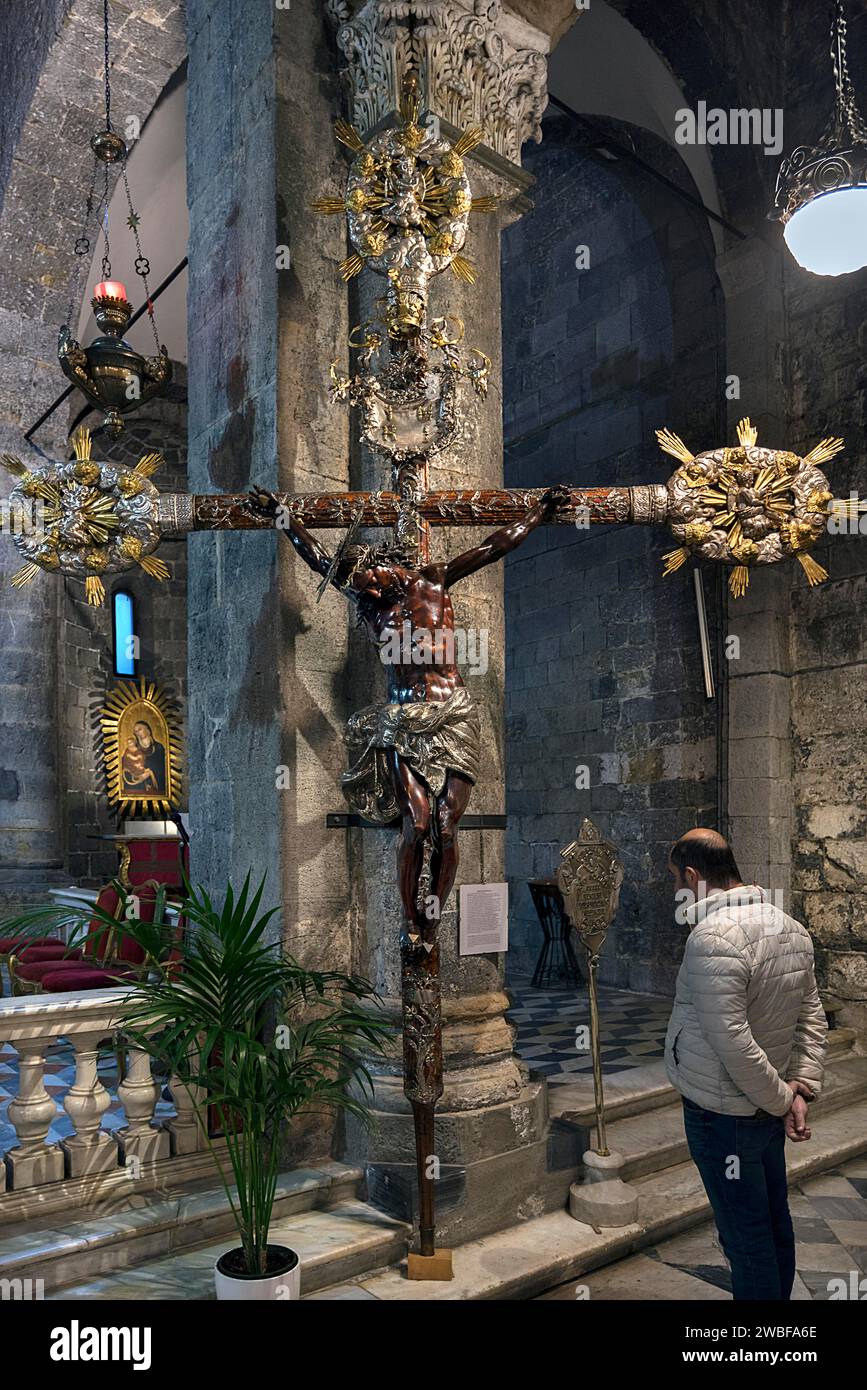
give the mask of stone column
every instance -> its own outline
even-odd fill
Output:
[[[730,837],[743,877],[781,893],[780,906],[791,912],[791,862],[794,815],[791,750],[789,631],[793,563],[754,571],[745,597],[728,601],[727,637],[738,639],[728,663],[728,804]],[[740,398],[729,403],[728,438],[734,441],[737,420],[747,413],[759,429],[759,443],[778,448],[790,447],[782,368],[785,334],[782,274],[779,251],[757,236],[732,246],[716,260],[726,300],[728,370],[739,378]],[[756,334],[755,322],[761,321],[767,330]]]
[[[393,117],[401,75],[412,65],[420,74],[422,105],[439,118],[444,135],[452,136],[471,123],[482,124],[486,138],[466,163],[474,194],[497,193],[506,203],[495,216],[474,215],[465,252],[477,269],[477,285],[468,287],[448,272],[431,283],[430,315],[455,314],[466,324],[466,343],[485,352],[492,360],[489,398],[478,406],[465,393],[466,427],[460,442],[431,460],[431,487],[501,487],[503,478],[501,369],[500,234],[523,209],[528,178],[517,163],[524,138],[536,134],[545,99],[545,35],[493,4],[485,17],[460,2],[425,6],[425,21],[411,31],[407,23],[413,6],[367,4],[354,15],[352,5],[333,3],[339,18],[338,43],[348,63],[349,115],[363,136]],[[440,924],[445,1090],[437,1108],[436,1154],[442,1168],[436,1190],[438,1241],[450,1246],[563,1202],[568,1180],[557,1193],[546,1175],[544,1090],[529,1084],[512,1047],[513,1031],[505,1020],[504,956],[458,956],[457,895],[460,884],[504,880],[504,831],[459,831],[461,862],[454,894]],[[482,631],[487,637],[487,668],[475,675],[465,668],[462,674],[479,708],[483,733],[481,774],[469,806],[470,814],[504,812],[503,719],[504,641],[503,568],[496,565],[460,584],[453,594],[457,627]],[[399,908],[395,870],[395,832],[348,831],[353,859],[353,902],[358,921],[360,966],[373,979],[396,1023],[400,1019]],[[415,1163],[413,1127],[396,1053],[389,1066],[376,1069],[375,1122],[370,1131],[348,1125],[348,1157],[367,1159],[371,1199],[400,1215],[409,1215]],[[352,702],[355,707],[382,697],[384,673],[359,636],[352,645]],[[479,542],[485,530],[433,528],[433,558],[455,554]],[[388,464],[363,454],[353,466],[352,485],[367,489],[388,486]],[[381,287],[361,282],[354,321],[364,319]]]
[[[336,270],[345,253],[345,232],[338,219],[317,219],[308,206],[315,196],[338,182],[346,170],[332,128],[341,111],[334,48],[322,7],[316,0],[294,0],[290,8],[228,0],[191,0],[187,7],[189,35],[188,155],[189,242],[189,487],[192,492],[244,490],[252,484],[294,490],[345,490],[348,482],[349,438],[347,412],[328,408],[328,365],[348,338],[346,291]],[[188,544],[190,803],[193,876],[220,893],[230,875],[237,889],[249,869],[255,883],[267,872],[266,905],[283,901],[283,941],[304,964],[338,969],[350,964],[349,881],[344,836],[325,830],[326,813],[343,805],[339,786],[349,618],[344,603],[333,593],[316,605],[316,579],[272,530],[256,533],[192,534]],[[294,1152],[327,1153],[330,1129],[320,1119],[292,1126]]]
[[[62,850],[60,791],[58,781],[58,723],[57,654],[60,605],[63,601],[62,581],[43,573],[23,589],[11,588],[10,579],[23,563],[10,534],[6,511],[0,540],[0,647],[3,653],[3,672],[0,682],[3,718],[0,734],[0,917],[44,899],[49,886],[61,880]],[[20,430],[4,427],[0,415],[0,452],[9,452],[27,463],[37,457],[23,445]],[[14,480],[5,475],[4,496]]]

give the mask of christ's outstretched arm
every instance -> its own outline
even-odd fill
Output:
[[[263,514],[273,516],[280,529],[285,531],[297,552],[310,568],[324,577],[328,574],[333,559],[328,553],[299,522],[295,521],[282,506],[274,495],[261,488],[254,487],[250,494],[250,505]]]
[[[457,556],[446,564],[444,582],[446,588],[486,566],[499,560],[523,542],[529,534],[548,518],[558,505],[570,502],[570,491],[564,484],[547,489],[535,506],[529,510],[524,518],[493,533],[479,545]]]

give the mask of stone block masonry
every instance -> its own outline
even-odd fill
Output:
[[[635,528],[547,529],[510,558],[506,572],[507,866],[512,902],[510,971],[531,969],[542,939],[526,880],[554,874],[561,851],[587,814],[617,843],[627,870],[621,905],[603,957],[602,979],[632,989],[671,992],[685,933],[675,925],[665,858],[672,842],[685,828],[717,820],[717,712],[704,696],[693,590],[688,570],[664,581],[660,555],[672,545],[666,533]],[[537,487],[563,479],[579,484],[663,481],[670,462],[657,452],[653,430],[666,423],[702,446],[716,438],[721,390],[712,352],[695,381],[694,343],[718,344],[722,332],[708,235],[674,197],[591,160],[574,142],[567,122],[546,119],[544,144],[529,153],[526,164],[536,176],[535,210],[507,233],[503,269],[506,484]],[[713,575],[707,588],[710,619],[716,629]],[[576,268],[577,247],[587,246],[589,267]],[[689,390],[678,386],[689,363]]]

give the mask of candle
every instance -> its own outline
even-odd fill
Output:
[[[121,282],[112,280],[107,280],[95,285],[94,296],[97,299],[106,297],[127,300],[127,294],[126,288]]]

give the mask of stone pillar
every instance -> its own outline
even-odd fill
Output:
[[[477,285],[468,287],[449,272],[431,282],[430,317],[447,312],[464,319],[467,345],[483,350],[492,360],[489,399],[478,405],[464,392],[466,426],[460,442],[431,460],[431,487],[501,487],[503,474],[501,365],[500,234],[523,209],[528,178],[516,163],[524,139],[536,133],[545,98],[545,36],[495,5],[486,19],[459,2],[426,7],[426,23],[411,33],[405,21],[412,8],[367,4],[353,19],[351,5],[331,5],[342,19],[337,40],[348,62],[349,115],[363,135],[393,115],[401,76],[411,64],[420,74],[423,107],[440,118],[442,131],[450,137],[471,123],[481,123],[487,138],[466,163],[474,195],[498,194],[506,204],[495,216],[474,215],[465,252],[477,269]],[[568,1179],[555,1194],[546,1177],[544,1088],[530,1084],[512,1048],[513,1030],[505,1020],[504,955],[459,957],[456,903],[460,884],[503,881],[505,832],[460,830],[461,861],[456,887],[440,924],[445,1091],[437,1107],[436,1154],[441,1166],[436,1192],[438,1242],[452,1246],[565,1201]],[[486,633],[487,670],[461,672],[480,711],[483,735],[481,772],[468,813],[503,813],[505,795],[503,717],[504,644],[503,567],[495,565],[469,578],[454,591],[456,626]],[[353,903],[359,930],[359,966],[372,978],[396,1024],[400,1018],[399,906],[395,866],[395,831],[348,831],[353,861]],[[388,1066],[375,1069],[375,1123],[370,1131],[348,1124],[348,1157],[367,1159],[371,1199],[400,1215],[409,1215],[415,1168],[413,1127],[397,1051]],[[352,641],[353,707],[382,698],[384,674],[360,635]],[[432,529],[433,559],[456,554],[480,541],[484,529]],[[388,463],[362,454],[353,466],[352,486],[367,489],[388,486]],[[361,282],[354,322],[364,319],[382,286]],[[460,88],[449,80],[459,66],[465,80]],[[497,37],[503,41],[503,51],[493,58]]]
[[[791,912],[792,837],[794,832],[789,657],[789,615],[791,572],[787,564],[773,570],[755,572],[747,593],[737,601],[729,600],[728,636],[738,638],[738,654],[729,661],[728,712],[728,800],[730,835],[739,869],[747,882],[757,882],[782,894],[778,902],[785,911]]]
[[[728,795],[729,833],[742,876],[781,893],[780,906],[791,912],[792,838],[795,826],[791,764],[790,664],[789,657],[790,598],[793,562],[771,569],[754,571],[745,597],[728,601],[727,636],[738,640],[728,664]],[[755,236],[733,246],[716,260],[726,299],[728,370],[738,375],[740,399],[729,402],[727,438],[735,440],[737,420],[747,414],[759,429],[759,443],[778,448],[791,447],[784,394],[783,365],[785,322],[781,261],[778,249]],[[766,331],[756,333],[755,322],[762,322]]]
[[[58,781],[58,704],[57,671],[59,612],[64,597],[62,581],[43,573],[21,590],[10,587],[10,579],[23,562],[9,533],[6,511],[0,540],[0,647],[3,653],[0,693],[4,718],[0,727],[0,917],[44,899],[49,886],[61,880],[62,850],[60,791]],[[23,444],[20,429],[4,427],[0,415],[0,452],[13,454],[26,463],[38,457]],[[4,495],[8,495],[13,479],[5,475]]]
[[[336,269],[345,252],[345,232],[338,219],[316,218],[310,200],[344,176],[345,165],[332,131],[341,110],[334,51],[322,7],[313,0],[294,0],[290,8],[228,0],[191,0],[187,7],[189,35],[188,155],[189,242],[189,487],[192,492],[244,490],[254,482],[271,489],[344,490],[348,483],[349,440],[347,412],[328,407],[328,365],[348,338],[346,291]],[[339,785],[349,614],[336,594],[315,604],[316,581],[283,538],[264,530],[258,533],[192,534],[188,543],[190,802],[193,876],[219,893],[230,876],[237,888],[249,869],[255,883],[267,872],[265,903],[283,902],[283,941],[305,965],[341,968],[350,964],[349,881],[344,837],[325,829],[326,812],[343,806]],[[331,1134],[320,1118],[293,1126],[295,1152],[327,1153]]]

